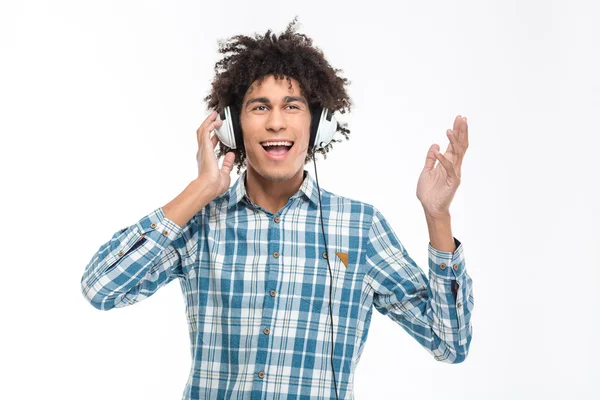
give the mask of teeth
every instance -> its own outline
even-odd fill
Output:
[[[281,141],[277,142],[265,142],[261,144],[265,147],[270,146],[292,146],[293,144],[293,142],[284,141]]]

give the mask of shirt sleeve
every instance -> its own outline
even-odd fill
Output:
[[[474,307],[472,281],[466,270],[462,243],[454,237],[456,248],[454,252],[446,252],[435,250],[429,242],[428,251],[429,279],[409,255],[381,213],[376,208],[367,240],[366,256],[368,284],[373,288],[373,305],[381,314],[386,315],[396,322],[434,356],[436,360],[449,363],[461,363],[467,356],[472,336],[471,313]]]
[[[85,298],[98,310],[108,310],[134,304],[154,294],[157,290],[178,277],[185,277],[185,272],[182,266],[182,259],[187,256],[186,241],[190,238],[195,217],[183,227],[165,217],[162,207],[141,218],[138,222],[115,233],[110,240],[101,246],[88,263],[81,279],[81,291]]]

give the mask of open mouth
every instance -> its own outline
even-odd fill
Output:
[[[283,156],[288,153],[293,146],[294,142],[288,141],[272,141],[268,142],[262,142],[261,144],[265,151],[270,155],[275,157],[279,157]]]

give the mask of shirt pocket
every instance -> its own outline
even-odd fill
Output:
[[[311,272],[307,272],[298,280],[301,284],[299,298],[302,303],[309,306],[312,311],[329,315],[329,304],[331,298],[332,310],[335,316],[336,305],[339,309],[339,298],[345,281],[346,267],[340,258],[333,253],[333,256],[329,258],[329,266],[327,258],[320,258]],[[333,286],[331,287],[331,277],[333,277]],[[330,274],[329,267],[331,267],[331,276]]]
[[[331,312],[336,323],[346,324],[349,319],[356,318],[357,309],[361,296],[355,291],[361,291],[362,285],[361,275],[354,261],[356,254],[352,254],[346,249],[341,249],[339,256],[335,251],[329,250],[327,260],[323,256],[319,259],[315,270],[309,280],[315,284],[310,288],[302,288],[301,302],[308,306],[315,313],[321,313],[329,318],[330,298],[331,300]],[[330,265],[333,278],[333,284],[330,290],[331,280],[329,270]]]

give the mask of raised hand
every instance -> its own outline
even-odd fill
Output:
[[[434,219],[441,217],[449,216],[449,208],[452,200],[461,181],[461,170],[462,162],[468,146],[468,131],[467,118],[459,115],[455,119],[453,129],[447,129],[446,134],[450,142],[444,154],[439,153],[439,144],[431,145],[426,157],[425,165],[419,178],[417,189],[417,196],[424,209],[426,216]],[[439,163],[434,167],[436,159]]]

